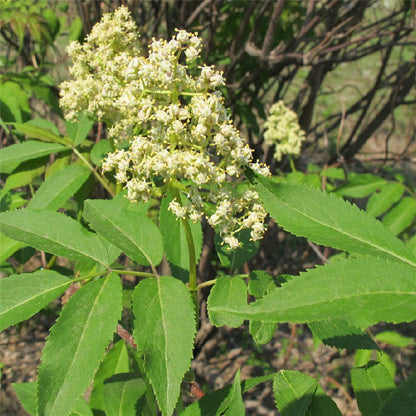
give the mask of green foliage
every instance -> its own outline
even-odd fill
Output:
[[[134,292],[132,309],[136,325],[133,332],[139,350],[143,356],[145,372],[153,388],[163,415],[171,415],[179,396],[181,380],[189,367],[192,356],[193,343],[196,330],[195,323],[195,307],[190,294],[183,283],[173,277],[163,276],[158,278],[142,280],[136,287]]]
[[[43,1],[18,0],[0,3],[2,32],[14,42],[16,55],[0,60],[6,69],[0,76],[0,123],[7,135],[7,145],[0,150],[2,185],[0,196],[0,236],[2,272],[8,276],[0,280],[0,330],[23,322],[55,301],[64,304],[46,342],[36,382],[13,385],[23,407],[30,415],[117,415],[172,416],[244,415],[244,393],[259,384],[272,382],[276,405],[282,415],[337,416],[341,413],[316,380],[299,372],[286,370],[242,381],[239,370],[231,384],[207,394],[183,409],[184,381],[193,378],[190,369],[200,314],[198,299],[202,288],[212,285],[206,307],[212,325],[238,327],[249,319],[249,332],[257,344],[264,344],[274,336],[277,323],[307,323],[316,338],[334,348],[356,350],[356,367],[351,370],[352,388],[363,416],[412,415],[416,404],[416,377],[411,376],[397,388],[393,380],[397,370],[389,345],[400,349],[415,345],[415,340],[391,329],[370,337],[367,327],[385,321],[395,324],[415,321],[416,241],[414,234],[416,207],[415,190],[396,174],[348,173],[341,168],[309,166],[309,173],[295,171],[285,176],[267,178],[247,171],[251,184],[240,176],[241,186],[256,190],[265,209],[281,228],[312,242],[342,251],[342,260],[330,258],[328,263],[293,276],[274,276],[262,270],[244,271],[259,252],[260,243],[251,241],[250,233],[243,229],[236,234],[242,245],[230,251],[216,232],[213,253],[205,253],[204,262],[212,261],[214,273],[206,282],[196,282],[196,267],[203,249],[209,248],[209,239],[204,246],[205,219],[200,224],[178,220],[168,206],[173,198],[162,181],[152,178],[161,197],[145,203],[130,203],[112,175],[100,172],[103,160],[115,145],[107,139],[91,140],[94,117],[81,113],[76,121],[65,123],[66,134],[56,126],[62,124],[54,81],[48,74],[47,53],[62,34],[62,19]],[[272,9],[266,7],[260,20],[245,17],[250,2],[223,3],[224,23],[212,37],[219,46],[210,57],[224,65],[231,63],[238,80],[257,69],[257,61],[248,59],[232,63],[225,54],[241,24],[247,24],[240,41],[247,42],[249,30],[256,30],[252,42],[263,40]],[[267,114],[252,85],[246,93],[250,100],[240,99],[241,91],[235,91],[235,112],[250,131],[260,133],[260,122]],[[305,6],[297,2],[288,2],[271,43],[291,42],[295,30],[303,24],[299,17]],[[19,74],[13,69],[30,40],[38,67],[28,65]],[[31,103],[35,97],[56,115],[54,122],[35,116]],[[70,39],[82,39],[82,22],[78,17],[65,32]],[[74,282],[81,287],[66,300],[59,298]],[[172,276],[161,276],[164,257],[169,264]],[[26,261],[40,250],[42,263]],[[258,82],[267,83],[268,69],[264,68]],[[82,395],[91,387],[88,402]]]

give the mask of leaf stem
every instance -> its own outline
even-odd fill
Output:
[[[184,228],[187,243],[189,259],[189,274],[188,287],[190,291],[195,304],[198,305],[198,288],[197,283],[196,262],[195,247],[193,238],[190,226],[188,220],[181,218],[181,221]],[[178,203],[182,205],[181,195],[177,187],[172,186],[171,191]]]
[[[145,272],[136,271],[117,269],[111,269],[111,271],[117,274],[126,274],[134,276],[147,277],[155,277],[156,275],[155,273],[151,273]]]
[[[74,146],[72,149],[73,151],[77,156],[86,166],[94,175],[96,178],[103,186],[112,197],[115,197],[114,193],[110,188],[108,184],[89,162]]]

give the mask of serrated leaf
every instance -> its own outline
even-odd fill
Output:
[[[86,284],[72,296],[64,307],[48,338],[43,351],[39,370],[38,393],[38,403],[39,413],[44,416],[55,415],[65,416],[70,414],[75,402],[84,392],[90,384],[101,359],[113,335],[122,310],[121,295],[122,288],[120,278],[113,273],[106,277]]]
[[[394,361],[390,355],[384,351],[377,351],[377,361],[383,365],[387,370],[390,374],[391,378],[394,379],[396,375],[397,369],[396,365]]]
[[[308,325],[314,335],[318,338],[325,344],[340,349],[344,348],[349,349],[379,349],[377,345],[371,337],[360,329],[352,326],[346,321],[338,319],[327,319],[327,320],[311,322]]]
[[[77,401],[72,411],[71,412],[70,416],[93,416],[93,413],[90,407],[84,398],[84,397],[81,396]]]
[[[113,254],[115,249],[108,242],[104,242],[98,235],[88,231],[78,222],[69,217],[57,212],[32,210],[28,208],[8,212],[0,213],[1,229],[2,233],[14,239],[25,243],[39,250],[76,260],[80,260],[91,259],[103,265],[108,266],[114,259]]]
[[[318,384],[314,379],[300,372],[289,370],[281,370],[276,375],[273,384],[273,390],[277,407],[282,416],[305,416],[317,388]]]
[[[378,414],[383,404],[396,389],[395,383],[386,368],[381,364],[371,360],[365,367],[351,369],[351,380],[354,391],[362,416],[373,416]]]
[[[277,289],[277,287],[273,276],[266,272],[261,270],[256,270],[250,272],[248,284],[248,292],[257,298],[260,298],[267,294],[272,292]]]
[[[65,140],[58,134],[50,129],[45,127],[45,125],[42,126],[41,123],[35,121],[35,120],[31,120],[25,123],[15,123],[14,126],[15,128],[29,138],[34,139],[40,140],[43,142],[57,143],[61,144],[65,144]],[[48,120],[43,120],[46,122]]]
[[[6,260],[16,252],[16,251],[25,246],[26,245],[6,236],[6,235],[0,233],[0,245],[1,249],[0,254],[0,263],[4,262]]]
[[[249,331],[257,345],[265,344],[273,338],[275,330],[277,329],[277,325],[273,322],[266,322],[251,320],[249,324]]]
[[[152,385],[160,408],[164,416],[171,415],[175,407],[180,391],[180,385],[184,375],[190,365],[196,328],[194,304],[190,293],[184,284],[179,280],[169,276],[163,276],[156,278],[148,278],[141,281],[134,290],[132,311],[134,315],[134,329],[133,334],[139,350],[144,355],[144,364],[146,375]]]
[[[149,218],[123,208],[116,200],[86,200],[84,207],[84,216],[95,230],[122,250],[128,257],[142,265],[151,265],[156,266],[161,262],[163,254],[163,244],[159,229]]]
[[[147,386],[144,380],[139,375],[131,373],[126,373],[122,374],[117,374],[106,380],[104,386],[104,392],[105,412],[106,416],[135,416],[140,414],[138,407],[138,401],[146,393]]]
[[[22,383],[13,383],[12,386],[22,406],[28,414],[33,416],[37,416],[37,399],[36,395],[37,391],[37,383],[35,380],[34,382]]]
[[[416,200],[411,197],[405,197],[384,216],[382,220],[383,225],[390,229],[393,234],[397,235],[399,234],[411,225],[416,215]]]
[[[40,270],[35,272],[9,276],[9,277],[0,279],[0,332],[6,328],[28,319],[60,295],[68,288],[72,281],[68,278],[54,271],[48,270]]]
[[[378,221],[354,205],[335,196],[301,184],[277,183],[268,178],[260,176],[248,171],[247,176],[256,183],[255,187],[264,203],[264,207],[277,222],[288,231],[298,236],[306,237],[315,243],[363,255],[368,254],[401,261],[416,266],[416,258],[407,248],[402,241],[398,239]]]
[[[81,165],[70,165],[64,167],[53,175],[48,177],[39,188],[27,206],[32,209],[36,209],[55,210],[61,207],[71,196],[75,194],[86,181],[91,173],[87,168]]]
[[[352,173],[348,182],[337,189],[336,192],[338,195],[345,196],[353,198],[363,198],[382,187],[386,184],[386,180],[380,177],[370,174],[356,174]]]
[[[179,416],[212,416],[221,415],[228,406],[230,395],[231,386],[228,385],[220,389],[206,394],[200,399],[187,407]],[[262,383],[273,380],[275,375],[273,374],[247,379],[241,382],[241,391],[244,393]]]
[[[371,350],[357,350],[355,354],[354,362],[356,367],[361,367],[366,365],[370,360],[373,354],[373,351]]]
[[[398,415],[403,416],[414,416],[416,407],[416,375],[414,374],[401,384],[397,389],[384,403],[377,416],[394,416]]]
[[[207,303],[209,318],[213,325],[219,327],[225,325],[232,327],[238,327],[243,323],[243,319],[216,311],[216,307],[223,308],[231,307],[230,308],[247,307],[247,288],[243,279],[239,276],[223,276],[218,278],[209,295]]]
[[[335,402],[329,397],[325,393],[320,384],[318,384],[317,388],[313,397],[310,405],[306,414],[308,416],[342,416],[342,415]]]
[[[224,413],[224,416],[238,416],[245,414],[244,402],[243,404],[242,395],[240,377],[240,370],[237,370],[231,390],[229,396],[229,400],[228,407]]]
[[[219,304],[211,307],[210,313],[214,312],[239,317],[243,319],[251,319],[276,322],[310,322],[324,320],[329,316],[333,319],[340,319],[348,321],[351,325],[363,328],[381,321],[394,322],[407,322],[416,319],[416,311],[414,307],[416,299],[415,283],[416,277],[416,268],[400,262],[392,262],[384,259],[371,257],[361,257],[354,259],[342,260],[312,269],[296,278],[292,279],[270,294],[246,307],[238,308]]]
[[[87,115],[82,113],[78,116],[78,120],[76,122],[72,122],[66,121],[65,124],[68,135],[74,143],[75,146],[77,146],[83,142],[87,137],[91,129],[94,124],[94,121],[89,119]]]
[[[251,241],[250,230],[245,228],[234,236],[240,241],[241,246],[235,249],[230,249],[227,245],[223,244],[222,238],[216,233],[214,240],[216,251],[220,260],[222,265],[231,269],[237,269],[245,263],[255,256],[258,251],[259,245],[259,241]]]
[[[366,212],[375,217],[379,216],[385,212],[390,208],[397,202],[399,201],[404,192],[404,188],[402,184],[396,182],[394,183],[388,183],[381,188],[380,192],[376,192],[372,194],[367,203]]]
[[[66,150],[66,147],[55,143],[49,143],[33,140],[29,140],[24,142],[16,144],[0,149],[0,161],[1,159],[0,170],[1,173],[11,173],[20,163],[37,158]]]
[[[125,373],[129,371],[129,361],[128,352],[124,340],[119,340],[106,354],[94,378],[93,388],[90,397],[89,401],[91,408],[104,411],[104,381],[115,374],[121,373]]]
[[[188,246],[184,227],[182,221],[177,219],[176,215],[171,212],[168,208],[169,204],[172,201],[173,197],[169,195],[162,200],[159,216],[160,229],[165,249],[165,253],[174,277],[178,278],[184,282],[188,282],[189,278],[189,259]],[[193,239],[195,251],[195,258],[197,263],[200,256],[202,245],[202,241],[203,237],[200,223],[189,222]]]
[[[41,159],[37,159],[36,161],[30,161],[30,162],[20,166],[18,171],[13,173],[8,176],[4,185],[2,192],[5,192],[15,188],[19,188],[27,185],[32,183],[34,179],[42,175],[45,169],[45,161]],[[35,163],[29,163],[31,162],[37,162]]]
[[[109,152],[110,153],[112,150],[111,145],[109,140],[103,139],[102,139],[95,144],[91,150],[90,155],[92,162],[97,166],[101,166],[103,161]]]

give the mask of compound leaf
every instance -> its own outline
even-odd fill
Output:
[[[324,320],[329,316],[333,319],[340,319],[348,321],[350,325],[362,328],[383,321],[396,323],[401,322],[406,322],[416,319],[416,312],[414,306],[416,299],[415,283],[416,277],[416,268],[401,262],[392,262],[388,260],[374,257],[359,257],[359,258],[342,260],[323,266],[319,266],[290,280],[272,293],[253,303],[248,306],[239,308],[228,305],[211,305],[210,313],[228,314],[242,318],[276,322],[310,322]]]

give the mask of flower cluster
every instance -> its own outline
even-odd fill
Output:
[[[299,156],[302,143],[305,139],[305,134],[298,124],[298,116],[284,104],[283,101],[279,101],[271,106],[267,120],[264,125],[266,129],[264,134],[265,142],[270,145],[275,145],[274,159],[280,161],[285,154]]]
[[[251,228],[252,240],[259,240],[265,231],[263,223],[266,213],[259,202],[257,192],[235,185],[247,166],[263,175],[268,175],[268,168],[252,161],[252,152],[233,125],[228,112],[224,106],[224,99],[220,89],[224,84],[223,75],[211,66],[197,66],[202,41],[195,35],[180,29],[170,41],[153,39],[145,57],[136,37],[137,28],[131,20],[126,8],[120,8],[112,15],[107,15],[96,25],[84,44],[72,43],[68,51],[73,60],[72,74],[75,79],[62,85],[62,106],[68,110],[67,117],[74,117],[80,110],[92,114],[109,125],[109,138],[120,148],[109,154],[103,165],[103,171],[115,171],[115,179],[126,187],[128,198],[133,201],[145,201],[154,196],[160,196],[166,190],[173,190],[176,195],[169,208],[180,218],[198,221],[203,217],[218,230],[226,244],[234,249],[240,244],[235,236],[242,228]],[[178,192],[186,195],[185,203],[178,196]]]

